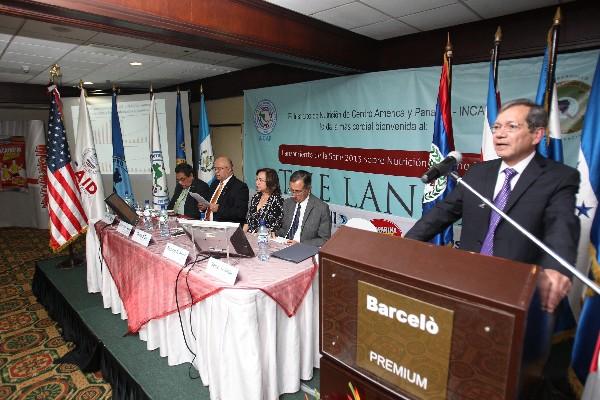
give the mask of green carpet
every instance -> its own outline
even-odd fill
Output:
[[[154,399],[168,399],[173,400],[194,399],[198,400],[209,399],[209,388],[204,386],[199,378],[191,380],[190,375],[197,376],[197,371],[186,364],[175,366],[168,366],[166,358],[160,357],[159,350],[150,351],[146,350],[146,342],[140,340],[137,335],[133,336],[122,336],[127,330],[127,324],[118,315],[114,315],[109,309],[103,309],[101,295],[87,293],[85,268],[81,267],[68,270],[54,268],[58,260],[45,260],[37,264],[51,282],[63,295],[82,320],[94,333],[112,355],[128,372],[133,379],[138,382],[148,396]],[[319,371],[315,368],[313,380],[303,383],[311,388],[319,387]],[[304,393],[301,391],[296,393],[283,395],[279,398],[287,400],[304,399]]]

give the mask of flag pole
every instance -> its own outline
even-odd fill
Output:
[[[494,87],[497,88],[498,82],[498,68],[499,60],[498,56],[500,43],[501,43],[502,35],[501,27],[499,25],[494,37],[494,46],[492,52],[493,73],[494,79]]]
[[[453,48],[450,39],[449,31],[447,37],[447,44],[445,48],[445,57],[447,61],[448,73],[448,89],[449,93],[451,93],[452,85],[452,66]],[[450,101],[450,98],[447,100]]]
[[[560,7],[558,7],[554,16],[552,26],[548,32],[547,43],[549,49],[548,60],[548,68],[546,78],[547,83],[544,96],[544,107],[549,116],[550,116],[553,92],[553,88],[555,83],[555,74],[557,54],[557,46],[560,27],[562,17]],[[549,147],[550,143],[550,132],[547,128],[545,133],[546,141],[546,147]]]

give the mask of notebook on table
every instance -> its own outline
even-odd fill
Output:
[[[271,256],[295,263],[299,263],[317,254],[319,250],[318,247],[301,243],[298,243],[272,253]]]

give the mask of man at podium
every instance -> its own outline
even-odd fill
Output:
[[[579,234],[579,221],[575,214],[575,198],[579,184],[579,174],[577,170],[543,157],[536,152],[536,147],[543,137],[547,124],[547,113],[543,108],[525,99],[519,99],[507,103],[502,107],[492,128],[494,146],[499,159],[473,164],[463,179],[488,199],[493,199],[494,204],[571,264],[575,263]],[[461,185],[457,186],[445,200],[439,203],[419,220],[406,234],[406,238],[427,241],[448,226],[462,218],[461,249],[538,265],[543,268],[539,285],[540,302],[544,310],[552,313],[571,287],[571,273],[533,243]]]

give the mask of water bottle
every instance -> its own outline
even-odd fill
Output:
[[[148,231],[152,230],[151,209],[149,200],[145,200],[144,204],[143,215],[144,229]]]
[[[257,256],[260,261],[267,261],[269,258],[269,248],[268,244],[269,240],[269,231],[264,220],[261,220],[258,230],[258,235],[257,239],[258,247],[258,254]]]
[[[168,216],[167,211],[164,204],[163,206],[162,204],[159,219],[159,232],[161,237],[166,238],[170,237],[170,233],[168,223]]]
[[[133,208],[133,200],[132,196],[129,193],[125,193],[124,197],[124,201],[129,205],[129,207]]]

